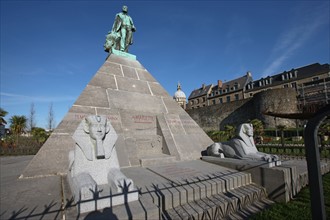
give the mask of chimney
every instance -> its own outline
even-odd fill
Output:
[[[222,81],[220,80],[218,80],[218,88],[222,88]]]
[[[203,83],[202,85],[202,89],[205,89],[205,84]]]

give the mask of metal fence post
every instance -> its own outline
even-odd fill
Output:
[[[311,199],[312,218],[316,220],[325,220],[326,218],[324,198],[323,191],[323,186],[320,165],[320,156],[318,143],[317,136],[317,132],[319,127],[321,123],[326,117],[330,115],[330,105],[328,104],[319,111],[315,113],[313,117],[309,119],[304,131],[306,156],[307,162],[309,183]]]

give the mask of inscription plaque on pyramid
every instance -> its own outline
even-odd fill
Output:
[[[89,115],[104,115],[111,123],[118,135],[116,146],[120,167],[144,166],[175,161],[199,159],[202,151],[213,142],[187,113],[181,108],[157,81],[138,61],[113,54],[112,53],[87,85],[81,94],[58,126],[24,171],[21,177],[30,177],[66,174],[69,167],[68,154],[75,146],[72,136],[82,119]]]

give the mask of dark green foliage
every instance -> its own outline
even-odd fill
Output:
[[[209,131],[207,132],[206,132],[209,137],[215,142],[219,142],[226,141],[228,140],[228,136],[225,131]]]
[[[6,120],[4,118],[8,113],[8,112],[4,110],[4,109],[0,107],[0,125],[4,125],[7,124]]]
[[[38,138],[37,138],[33,136],[18,136],[18,140],[17,137],[13,135],[6,136],[0,143],[0,154],[1,156],[10,155],[33,155],[37,153],[47,139],[49,135],[47,134],[44,136],[38,136]]]
[[[46,131],[45,129],[37,127],[36,127],[32,128],[32,129],[31,133],[33,137],[37,142],[42,144],[43,143],[46,141],[49,136],[49,135]]]
[[[269,220],[296,219],[298,220],[305,219],[312,219],[311,211],[310,196],[310,192],[308,187],[306,187],[298,194],[296,198],[287,203],[278,203],[252,217],[251,219],[260,220],[266,219]],[[324,196],[327,219],[330,219],[330,173],[323,176],[323,182]]]

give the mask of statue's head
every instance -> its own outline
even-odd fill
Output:
[[[239,136],[241,136],[243,134],[247,135],[249,137],[253,137],[253,125],[248,123],[244,123],[246,124],[242,124],[239,128]]]
[[[95,140],[103,140],[106,134],[109,132],[110,128],[107,124],[107,120],[106,117],[102,117],[97,115],[92,115],[85,118],[85,125],[84,129],[86,133],[90,134],[90,137]]]
[[[127,13],[128,13],[128,7],[124,5],[122,8],[122,12]]]

